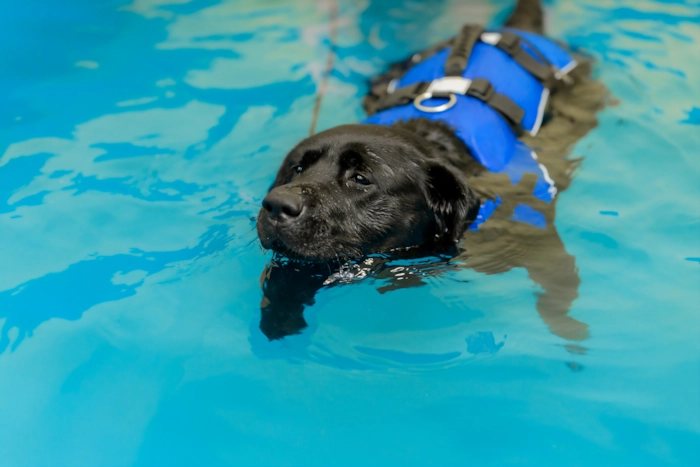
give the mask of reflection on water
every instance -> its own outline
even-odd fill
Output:
[[[552,3],[550,23],[555,35],[596,57],[596,73],[621,103],[598,114],[600,125],[576,145],[538,151],[560,189],[555,209],[531,200],[532,180],[526,177],[508,193],[509,180],[483,178],[482,193],[496,187],[504,202],[479,232],[468,232],[456,258],[378,260],[370,274],[346,284],[350,270],[323,284],[337,270],[306,276],[309,288],[268,282],[279,270],[269,269],[266,293],[295,298],[296,312],[260,311],[260,273],[271,258],[256,246],[253,218],[285,152],[308,133],[329,50],[329,1],[175,0],[14,0],[0,2],[1,71],[0,76],[0,390],[1,465],[329,465],[451,465],[468,460],[485,465],[514,463],[513,452],[530,452],[527,465],[564,465],[575,457],[583,465],[691,465],[696,462],[700,414],[697,343],[698,176],[697,137],[700,71],[690,58],[700,42],[700,12],[693,2],[598,0]],[[451,35],[466,21],[498,21],[512,2],[338,1],[336,56],[318,118],[318,130],[361,119],[366,80],[392,63]]]

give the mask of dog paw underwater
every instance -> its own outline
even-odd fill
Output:
[[[262,277],[261,331],[271,340],[300,332],[307,325],[302,314],[320,289],[370,276],[384,278],[390,282],[382,291],[424,285],[424,277],[455,267],[466,267],[489,275],[523,267],[543,291],[537,297],[537,311],[552,333],[572,342],[588,338],[588,325],[567,316],[580,284],[574,257],[568,254],[554,224],[557,196],[567,189],[579,161],[566,158],[569,148],[597,124],[596,114],[604,105],[607,95],[606,87],[590,78],[590,62],[542,35],[542,9],[538,1],[519,0],[504,28],[487,30],[478,25],[466,25],[456,37],[391,67],[389,72],[374,79],[363,104],[369,116],[363,123],[338,126],[301,141],[285,158],[258,214],[257,229],[262,246],[275,252]],[[394,261],[409,258],[434,258],[409,270],[393,267]]]

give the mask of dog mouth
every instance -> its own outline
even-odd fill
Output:
[[[299,250],[280,239],[275,239],[270,242],[269,249],[273,251],[275,255],[280,256],[292,261],[300,263],[325,263],[335,261],[341,261],[350,258],[350,256],[341,254],[335,255],[329,255],[319,254],[318,252],[314,253],[308,251],[304,252]]]
[[[337,261],[344,261],[361,256],[361,252],[351,249],[344,248],[340,245],[332,245],[318,238],[313,238],[303,241],[293,241],[300,235],[290,232],[282,232],[278,227],[267,224],[264,228],[259,226],[258,231],[261,244],[264,249],[271,250],[277,255],[299,263],[325,263]]]
[[[292,260],[303,262],[321,262],[329,259],[310,250],[309,245],[313,245],[315,242],[313,238],[299,246],[299,241],[293,241],[297,238],[303,235],[299,232],[291,231],[268,218],[263,212],[258,218],[257,225],[258,237],[263,248],[267,250],[272,250],[275,254],[280,255]]]
[[[301,261],[313,261],[313,258],[309,257],[306,255],[296,250],[291,246],[289,245],[283,240],[279,238],[276,238],[271,241],[269,249],[277,254],[285,257],[292,260]]]

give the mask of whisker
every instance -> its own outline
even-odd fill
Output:
[[[249,235],[255,231],[256,231],[256,226],[253,226],[251,229],[242,235],[244,237],[248,235]]]
[[[245,247],[246,248],[250,247],[253,244],[259,241],[259,238],[255,237],[250,242],[249,241]],[[261,245],[260,245],[261,247],[263,246]]]

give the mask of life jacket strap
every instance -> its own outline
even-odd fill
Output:
[[[530,49],[539,57],[541,61],[537,60],[532,55],[522,48],[523,39],[516,34],[508,31],[502,31],[498,42],[493,45],[504,51],[516,62],[527,71],[541,82],[545,87],[550,88],[554,85],[556,80],[555,75],[556,70],[548,60],[540,53],[536,47],[530,45]]]
[[[474,45],[479,41],[484,29],[482,25],[474,24],[468,24],[463,26],[458,35],[455,39],[444,67],[446,76],[457,76],[461,77],[466,69]]]
[[[471,83],[468,90],[467,95],[480,99],[500,114],[510,123],[517,135],[523,134],[523,129],[521,124],[525,114],[524,110],[512,100],[504,94],[496,93],[490,81],[480,78],[475,78]]]
[[[466,78],[453,76],[449,76],[428,82],[418,82],[414,84],[396,89],[390,94],[381,95],[374,105],[376,112],[399,106],[414,103],[419,96],[421,101],[433,97],[449,97],[456,94],[469,96],[481,100],[504,117],[519,136],[523,131],[521,123],[525,114],[524,110],[507,96],[496,92],[493,86],[488,80],[481,78],[470,80]]]
[[[374,104],[374,113],[390,108],[410,104],[418,96],[424,93],[431,84],[427,82],[417,82],[417,83],[399,88],[393,89],[391,93],[382,94]]]

